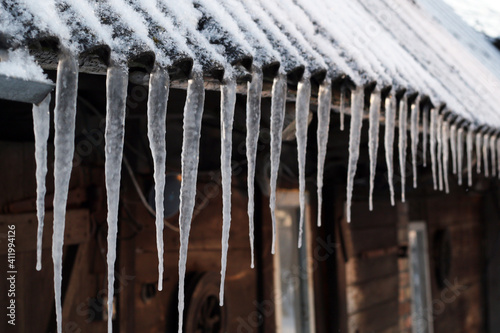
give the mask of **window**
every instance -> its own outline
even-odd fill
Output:
[[[276,317],[276,333],[311,333],[315,331],[311,257],[309,223],[308,219],[309,207],[306,202],[306,218],[304,228],[303,244],[301,248],[297,248],[300,212],[299,203],[299,193],[295,191],[281,191],[277,193],[276,218],[277,235],[276,244],[276,252],[274,256],[274,285],[276,289],[275,295]]]
[[[414,333],[433,333],[431,294],[430,285],[429,269],[428,250],[426,226],[424,222],[413,222],[409,224],[409,259],[412,302],[412,327]]]

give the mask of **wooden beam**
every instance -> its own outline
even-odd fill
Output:
[[[15,225],[15,237],[16,253],[36,250],[37,220],[36,213],[25,213],[23,214],[0,214],[0,230],[7,230],[9,225]],[[66,245],[78,244],[90,240],[90,224],[89,211],[85,209],[76,209],[74,210],[68,210],[66,214],[66,221],[64,243]],[[51,248],[51,244],[53,219],[53,212],[46,212],[44,223],[44,230],[42,244],[42,248],[46,249]],[[0,254],[7,254],[7,246],[0,246]],[[5,240],[0,240],[2,243]]]

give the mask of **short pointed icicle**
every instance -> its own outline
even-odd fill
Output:
[[[55,309],[56,311],[57,329],[57,333],[62,333],[62,309],[61,300],[62,266],[65,220],[67,198],[72,166],[72,161],[74,153],[74,141],[76,110],[77,91],[78,83],[78,65],[77,58],[70,55],[65,54],[61,56],[58,64],[57,75],[55,100],[54,121],[55,133],[54,142],[55,150],[54,173],[54,202],[53,200],[54,213],[52,247],[52,252],[54,275]]]
[[[433,186],[434,190],[438,190],[437,181],[437,158],[436,151],[437,131],[438,113],[437,109],[433,108],[430,113],[430,148],[431,162],[432,170]]]
[[[42,267],[42,242],[45,212],[46,177],[47,171],[47,141],[49,136],[50,122],[50,114],[49,107],[51,99],[51,94],[48,94],[42,102],[38,105],[33,105],[33,119],[35,142],[36,177],[37,189],[37,195],[36,204],[38,224],[37,231],[37,251],[36,270],[40,271]]]
[[[481,132],[477,132],[475,137],[476,151],[476,166],[477,174],[480,174],[481,170],[481,159],[482,147],[483,137]]]
[[[401,198],[402,202],[405,202],[406,173],[406,160],[407,138],[407,127],[408,101],[408,97],[405,93],[400,101],[399,108],[399,136],[398,141],[399,161],[401,180]]]
[[[248,82],[247,91],[246,118],[247,135],[246,140],[246,151],[248,170],[247,180],[248,192],[248,205],[249,227],[249,234],[251,253],[251,268],[254,268],[254,189],[255,171],[257,150],[259,134],[261,114],[261,100],[263,81],[263,74],[260,68],[255,67],[253,70],[251,82]]]
[[[385,154],[386,162],[388,173],[388,181],[390,192],[390,197],[391,205],[394,206],[395,204],[394,183],[393,185],[394,171],[393,157],[394,153],[394,145],[395,125],[397,101],[395,96],[392,94],[386,98],[385,103],[385,131],[384,138]]]
[[[439,191],[443,191],[444,187],[443,186],[443,130],[443,115],[439,115],[438,117],[437,124],[437,136],[438,146],[437,150],[438,172],[438,179]]]
[[[452,172],[455,176],[457,173],[457,128],[456,124],[452,124],[451,126],[450,124],[450,133],[449,131],[450,136],[449,141],[450,139],[450,144],[452,160]]]
[[[302,246],[303,231],[305,218],[305,188],[306,184],[305,177],[306,152],[307,144],[307,139],[308,119],[310,107],[311,85],[309,74],[306,72],[298,84],[297,90],[296,111],[296,135],[298,154],[299,178],[299,195],[300,215],[299,224],[298,247]]]
[[[483,134],[482,152],[484,167],[484,175],[485,177],[489,177],[489,162],[488,164],[489,158],[488,154],[489,146],[489,137],[491,137],[487,134]]]
[[[181,158],[181,170],[182,176],[180,194],[180,206],[179,225],[180,239],[179,262],[178,316],[178,332],[183,333],[184,290],[187,254],[191,221],[195,204],[196,187],[198,170],[199,148],[199,144],[201,132],[201,123],[204,106],[205,94],[203,76],[202,72],[194,71],[191,76],[188,82],[187,93],[183,117],[183,138]]]
[[[327,148],[329,129],[331,109],[332,90],[330,78],[327,77],[322,83],[319,88],[318,99],[318,108],[317,114],[318,118],[317,141],[318,150],[317,165],[317,198],[318,204],[317,213],[318,217],[316,225],[321,226],[322,212],[322,198],[324,167]]]
[[[449,176],[448,178],[449,170],[449,152],[450,130],[450,125],[448,121],[443,121],[442,130],[442,153],[443,159],[442,163],[443,167],[443,176],[445,191],[447,193],[449,193]]]
[[[276,220],[275,213],[277,180],[280,162],[282,139],[282,133],[286,103],[287,85],[286,76],[283,74],[279,74],[274,80],[272,89],[271,108],[271,121],[270,128],[271,136],[270,145],[271,165],[270,188],[270,207],[272,222],[272,240],[271,253],[274,254],[276,246]]]
[[[107,304],[109,313],[112,313],[113,305],[116,252],[118,225],[118,218],[120,191],[121,169],[123,153],[125,118],[127,90],[128,82],[128,69],[118,66],[110,66],[107,71],[107,76],[106,87],[107,93],[105,143],[105,178],[108,210],[107,215],[108,232],[107,241],[108,249],[107,253],[108,279],[108,285]],[[112,315],[108,316],[108,332],[112,332]]]
[[[373,200],[374,182],[376,170],[379,139],[380,114],[381,104],[381,94],[380,90],[376,89],[371,94],[369,117],[369,148],[370,170],[370,178],[369,201],[369,210],[372,211],[373,209]]]
[[[347,222],[351,222],[351,207],[354,179],[356,172],[359,155],[359,150],[361,134],[364,103],[364,89],[362,86],[358,86],[355,90],[351,92],[351,117],[350,124],[349,147],[348,173],[347,178],[347,195],[346,212]]]
[[[460,127],[457,132],[457,169],[458,185],[462,185],[463,179],[462,181],[463,173],[463,165],[464,153],[463,155],[464,149],[464,128]]]
[[[411,145],[412,162],[413,180],[413,187],[417,189],[417,151],[419,140],[419,126],[420,102],[420,98],[418,95],[415,103],[412,104],[411,109],[410,121]]]
[[[427,165],[427,157],[428,145],[429,123],[429,114],[430,108],[427,104],[424,108],[422,116],[422,148],[423,162],[423,166],[426,167]]]
[[[232,142],[232,135],[236,95],[236,80],[229,77],[221,87],[221,108],[220,112],[221,140],[221,165],[222,187],[223,209],[222,253],[221,260],[221,278],[219,300],[219,304],[221,307],[224,303],[224,289],[227,261],[228,244],[231,222],[231,177],[232,173],[231,164]]]
[[[164,218],[164,197],[165,181],[166,159],[166,116],[169,91],[169,76],[167,70],[156,67],[151,74],[149,84],[148,111],[147,109],[148,123],[148,137],[153,159],[154,165],[155,197],[155,213],[156,235],[158,262],[158,290],[161,291],[163,287],[163,269],[164,245],[163,240]]]
[[[471,187],[472,185],[472,161],[473,141],[474,135],[473,131],[470,127],[467,131],[466,143],[467,161],[468,186]]]
[[[490,144],[491,162],[492,163],[491,170],[491,175],[494,177],[496,177],[496,139],[497,139],[496,135],[491,135],[490,140]]]
[[[340,90],[340,130],[343,131],[344,131],[345,116],[346,110],[346,94],[347,88],[346,84],[342,84]]]

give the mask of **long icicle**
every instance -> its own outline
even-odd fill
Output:
[[[372,92],[371,97],[369,115],[369,148],[370,170],[370,178],[369,201],[369,210],[372,211],[373,209],[373,200],[374,182],[376,170],[379,139],[380,114],[381,104],[381,94],[380,90],[376,89]]]
[[[408,103],[408,98],[407,94],[404,94],[400,101],[399,108],[399,134],[398,143],[399,159],[401,182],[401,198],[402,202],[405,202],[406,171],[406,160],[407,138],[407,120],[408,108],[407,101]]]
[[[484,167],[484,175],[485,177],[489,177],[489,165],[488,160],[489,140],[489,136],[488,134],[484,134],[483,137],[482,148],[482,152]]]
[[[469,127],[467,131],[466,146],[467,146],[466,151],[467,149],[467,164],[468,182],[468,186],[471,187],[472,185],[472,161],[473,141],[473,130]]]
[[[236,95],[236,80],[229,77],[221,87],[221,107],[220,114],[221,142],[221,165],[222,187],[223,211],[222,251],[221,262],[221,277],[219,299],[219,304],[221,307],[224,303],[224,287],[227,263],[227,257],[229,236],[231,223],[231,179],[232,171],[231,166],[232,144],[232,135]]]
[[[249,228],[249,234],[251,253],[251,268],[254,268],[254,190],[255,172],[256,158],[259,134],[261,114],[261,100],[263,81],[263,74],[260,68],[254,67],[252,75],[252,81],[248,82],[247,91],[246,118],[247,135],[246,140],[246,151],[248,170],[247,180],[248,194],[248,204]]]
[[[491,174],[494,178],[496,175],[496,135],[491,135],[490,140],[490,145],[491,161],[492,165],[491,170]]]
[[[158,262],[158,290],[161,291],[163,287],[163,261],[164,247],[163,240],[164,218],[164,199],[165,181],[166,159],[166,116],[169,91],[169,76],[166,70],[156,67],[151,74],[149,84],[148,111],[147,109],[148,123],[148,137],[154,165],[154,171],[155,191],[156,235]]]
[[[437,133],[437,120],[438,114],[437,109],[433,108],[430,114],[430,146],[431,160],[432,170],[433,186],[434,190],[438,190],[437,181],[437,165],[436,167],[437,161],[436,149]]]
[[[107,93],[105,141],[105,177],[108,211],[107,215],[108,233],[107,237],[108,293],[107,298],[108,314],[108,332],[112,332],[112,322],[115,268],[119,205],[121,172],[123,152],[127,88],[128,84],[128,69],[116,66],[110,66],[107,71],[106,89]]]
[[[464,154],[463,156],[464,148],[464,130],[461,126],[458,130],[457,135],[457,167],[458,181],[458,185],[462,185],[463,169],[463,162]]]
[[[201,72],[194,71],[188,83],[186,101],[184,106],[183,125],[183,138],[181,158],[181,172],[182,176],[180,194],[180,212],[179,219],[180,239],[179,262],[178,315],[178,332],[183,333],[184,290],[187,254],[191,221],[195,204],[196,187],[198,170],[199,152],[199,144],[201,132],[201,124],[203,112],[205,95],[203,76]]]
[[[309,73],[308,75],[307,71],[298,84],[297,90],[296,111],[296,135],[298,155],[299,177],[299,194],[300,216],[299,224],[298,247],[300,248],[302,245],[303,232],[305,216],[305,187],[306,183],[305,178],[306,151],[307,145],[307,139],[308,119],[310,107],[311,85]]]
[[[346,84],[342,84],[340,90],[340,130],[343,131],[344,131],[345,116],[346,108],[346,104],[345,99],[346,101],[346,93],[347,89]]]
[[[450,137],[450,144],[452,160],[452,170],[453,174],[457,174],[457,128],[456,124],[452,124],[451,126],[450,124],[450,133],[449,131]]]
[[[361,135],[362,123],[364,104],[364,90],[363,86],[358,86],[351,94],[351,117],[350,124],[349,147],[348,176],[347,174],[347,195],[346,212],[347,222],[351,222],[351,207],[354,179],[356,172],[359,155],[359,150]]]
[[[55,135],[54,140],[55,150],[54,173],[54,198],[53,202],[54,212],[52,248],[52,252],[54,275],[55,309],[56,311],[57,329],[58,333],[62,333],[62,311],[61,300],[62,266],[66,205],[74,151],[74,141],[76,110],[77,91],[78,83],[78,64],[77,59],[68,54],[63,54],[59,60],[57,74],[54,119]]]
[[[427,158],[428,142],[429,122],[429,107],[427,104],[424,108],[422,116],[422,148],[423,162],[423,166],[426,167],[427,165]]]
[[[385,131],[384,138],[385,154],[386,162],[388,173],[388,181],[390,192],[390,197],[391,205],[394,206],[395,204],[394,186],[393,182],[394,172],[393,158],[394,150],[395,120],[396,116],[396,105],[397,103],[395,95],[392,94],[386,98],[385,103]]]
[[[318,118],[317,141],[318,150],[317,165],[317,199],[318,203],[317,213],[318,217],[317,222],[318,227],[321,226],[322,212],[322,197],[323,187],[324,167],[327,149],[330,119],[331,109],[332,90],[330,78],[327,77],[322,83],[319,88],[318,99],[318,105],[317,114]]]
[[[270,145],[271,165],[270,188],[270,207],[272,222],[272,240],[271,253],[274,254],[276,245],[276,220],[275,213],[277,180],[280,162],[282,139],[282,133],[286,103],[287,85],[286,76],[283,74],[279,74],[274,80],[272,89],[271,112],[271,121],[270,128],[271,136]]]
[[[49,107],[51,99],[51,94],[48,94],[42,102],[38,105],[33,105],[33,111],[32,109],[35,144],[36,175],[37,191],[37,195],[36,204],[38,224],[37,233],[37,253],[36,270],[40,271],[42,267],[41,261],[42,259],[42,242],[45,212],[46,177],[47,171],[47,141],[49,136],[50,122],[50,114]]]
[[[443,159],[442,163],[443,167],[443,177],[445,189],[445,193],[449,193],[449,180],[448,176],[449,170],[449,152],[450,130],[450,125],[448,121],[443,121],[442,128],[442,147],[443,153],[442,151]]]
[[[412,160],[413,182],[413,187],[417,189],[417,151],[419,139],[419,131],[418,124],[419,126],[420,103],[420,96],[417,96],[415,103],[412,104],[411,109],[410,123],[411,123],[410,129],[411,133],[411,148]]]
[[[438,117],[437,126],[437,136],[438,146],[437,150],[438,172],[438,179],[439,191],[443,191],[443,139],[442,132],[443,126],[443,115],[439,115]]]
[[[480,174],[481,170],[481,162],[482,142],[482,133],[477,131],[475,139],[476,149],[476,166],[477,174]]]

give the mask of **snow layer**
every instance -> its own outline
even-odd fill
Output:
[[[35,61],[34,57],[30,55],[26,49],[20,48],[21,49],[10,50],[0,55],[0,74],[10,77],[22,79],[28,81],[36,81],[50,83],[52,82],[47,77],[40,66]]]

